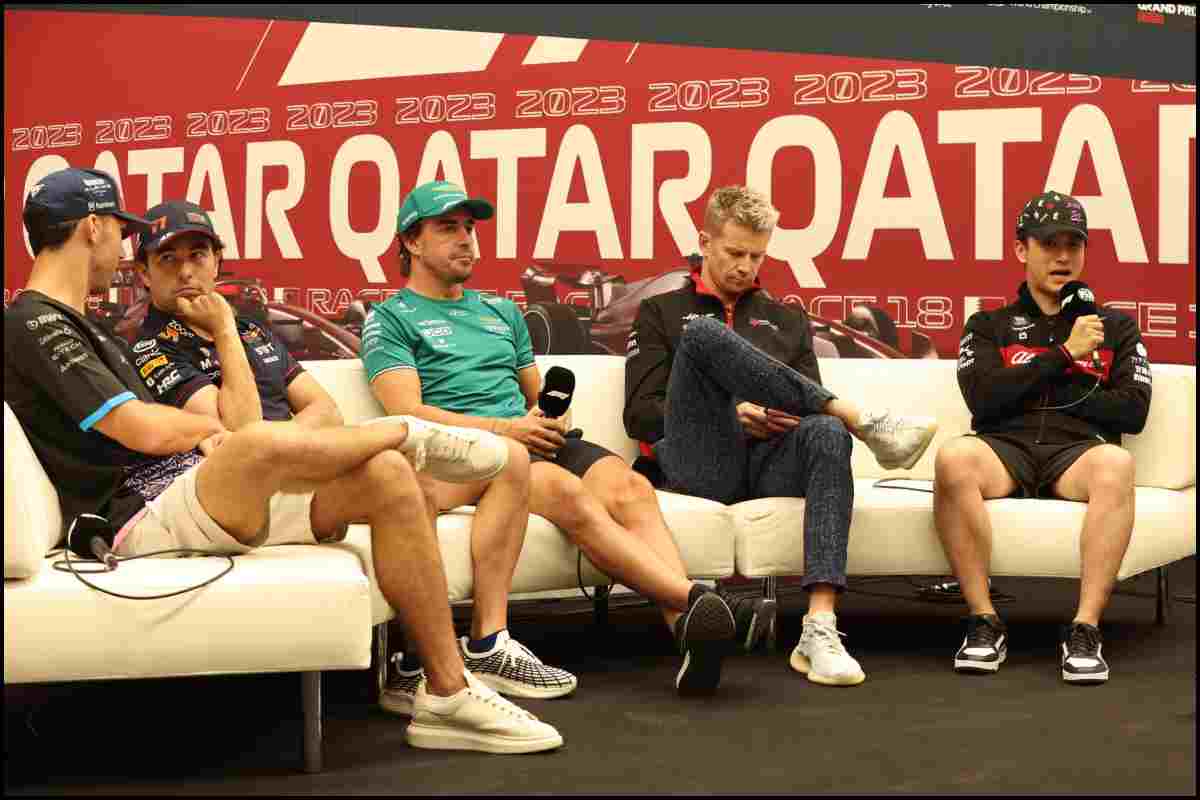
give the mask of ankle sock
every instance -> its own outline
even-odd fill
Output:
[[[495,647],[499,635],[504,629],[478,640],[468,640],[467,646],[467,650],[469,654],[477,656],[482,655],[490,651]]]

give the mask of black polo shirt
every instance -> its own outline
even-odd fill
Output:
[[[4,397],[24,429],[35,452],[58,492],[65,530],[80,512],[106,516],[117,530],[144,506],[143,496],[125,484],[130,468],[159,460],[130,450],[98,431],[94,426],[121,404],[133,400],[155,402],[137,374],[124,341],[113,337],[70,307],[39,292],[27,290],[20,293],[5,312],[4,361]]]
[[[134,365],[146,385],[159,401],[183,408],[192,395],[206,386],[222,386],[222,371],[214,342],[198,335],[180,319],[164,313],[151,305],[139,333],[140,338],[133,347]],[[287,397],[287,386],[305,370],[292,358],[286,346],[270,328],[242,316],[236,319],[237,330],[255,377],[265,420],[285,421],[293,417]]]

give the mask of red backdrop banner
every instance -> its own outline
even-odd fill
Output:
[[[24,284],[32,260],[20,223],[20,201],[44,174],[67,165],[103,168],[118,177],[127,207],[139,212],[165,199],[189,198],[209,209],[226,245],[226,270],[261,283],[270,299],[336,319],[356,300],[380,301],[404,285],[396,260],[395,220],[402,194],[419,182],[444,177],[497,204],[497,216],[478,227],[479,262],[470,286],[526,302],[528,268],[578,277],[591,270],[628,283],[680,269],[693,251],[706,197],[717,186],[744,182],[769,193],[781,216],[761,278],[770,293],[828,320],[843,320],[857,303],[882,308],[902,332],[923,334],[943,357],[953,357],[967,315],[1011,300],[1024,272],[1012,253],[1015,220],[1024,201],[1047,188],[1074,194],[1087,208],[1091,232],[1084,276],[1102,303],[1136,317],[1153,361],[1195,364],[1196,272],[1195,87],[1187,85],[1028,70],[516,35],[279,21],[5,11],[5,300]],[[598,296],[583,289],[558,293],[567,304],[597,304]]]

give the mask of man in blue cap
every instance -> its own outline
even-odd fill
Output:
[[[615,454],[581,438],[567,437],[566,418],[547,418],[536,404],[542,382],[522,315],[514,302],[463,288],[476,262],[472,236],[476,221],[490,219],[495,211],[487,200],[469,198],[460,187],[442,180],[419,185],[405,198],[397,218],[402,273],[411,276],[407,288],[372,310],[363,332],[363,361],[374,393],[389,414],[408,414],[433,421],[495,432],[520,442],[531,454],[529,510],[556,524],[605,573],[658,603],[685,659],[675,681],[681,694],[710,693],[719,685],[722,660],[739,628],[743,638],[767,627],[761,601],[750,601],[737,619],[722,596],[690,581],[676,545],[661,513],[653,487]],[[438,507],[445,509],[476,502],[480,510],[499,514],[490,481],[437,487]],[[494,657],[495,652],[467,652],[466,662]],[[503,635],[493,648],[507,647]]]
[[[399,614],[426,659],[427,679],[416,693],[414,718],[405,735],[414,747],[517,753],[554,749],[563,743],[558,731],[501,698],[467,672],[455,643],[437,540],[425,508],[426,500],[405,453],[423,451],[425,470],[443,480],[480,480],[500,473],[508,452],[499,438],[476,431],[459,431],[414,420],[390,420],[374,426],[310,428],[296,422],[231,421],[232,432],[217,417],[158,404],[131,360],[139,357],[83,316],[88,293],[106,290],[118,265],[122,239],[132,231],[151,237],[160,226],[122,211],[115,181],[102,171],[68,169],[51,174],[31,188],[23,218],[36,257],[27,286],[5,313],[4,395],[58,491],[66,526],[82,512],[106,517],[116,534],[112,549],[119,557],[175,549],[241,554],[268,543],[337,541],[349,522],[366,519],[371,529],[375,571],[382,593]],[[193,307],[207,303],[214,342],[223,355],[240,348],[231,314],[221,298],[181,289],[176,296]],[[177,384],[182,376],[169,374],[157,385]]]

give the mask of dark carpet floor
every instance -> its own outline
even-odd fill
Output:
[[[522,704],[560,729],[567,745],[550,755],[506,756],[414,750],[403,743],[404,722],[377,709],[369,672],[326,674],[325,773],[300,773],[300,689],[297,675],[192,679],[6,688],[5,791],[15,795],[86,793],[123,795],[396,794],[917,793],[1195,794],[1196,620],[1194,604],[1175,602],[1167,626],[1155,626],[1152,574],[1123,583],[1114,599],[1104,624],[1106,654],[1114,677],[1103,687],[1066,687],[1059,678],[1056,631],[1074,609],[1076,581],[1000,578],[995,588],[1015,598],[1000,609],[1010,627],[1010,659],[995,677],[957,676],[950,665],[960,639],[962,606],[918,603],[906,579],[858,579],[841,604],[839,618],[849,648],[868,672],[868,681],[855,688],[818,687],[790,670],[786,658],[799,636],[804,600],[794,593],[783,596],[780,652],[739,656],[727,660],[719,695],[703,700],[680,700],[672,689],[679,658],[652,608],[614,606],[607,637],[591,629],[584,604],[569,602],[514,607],[512,631],[545,660],[576,672],[581,686],[571,698]],[[1195,561],[1191,558],[1170,568],[1172,594],[1195,594]]]

